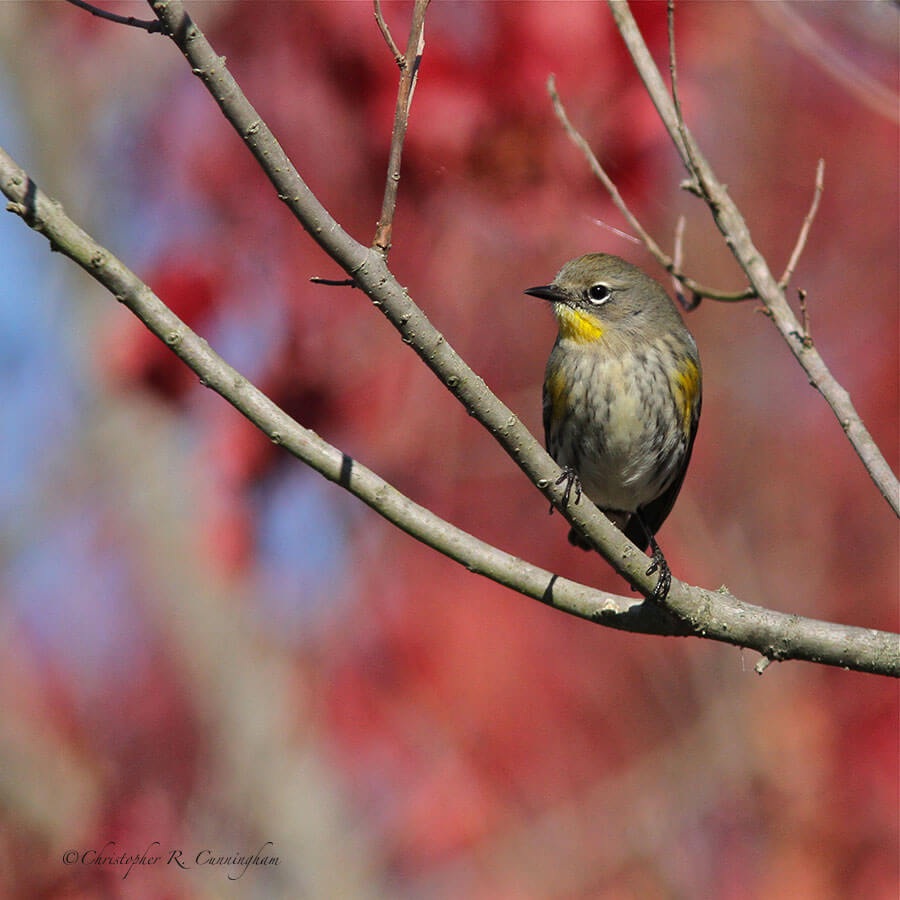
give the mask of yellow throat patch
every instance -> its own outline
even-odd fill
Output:
[[[558,322],[561,337],[581,343],[596,341],[603,336],[604,330],[598,319],[591,315],[582,311],[558,302],[554,307],[554,312]]]

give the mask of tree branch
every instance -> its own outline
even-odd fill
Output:
[[[582,151],[592,171],[608,192],[614,204],[618,208],[649,251],[659,264],[698,298],[703,297],[725,302],[740,301],[753,298],[757,295],[751,287],[739,292],[725,292],[703,286],[680,271],[680,263],[665,253],[628,207],[613,181],[605,171],[585,138],[571,123],[557,91],[554,76],[550,75],[547,82],[547,88],[557,116],[573,143]]]
[[[161,33],[162,29],[161,23],[157,20],[142,20],[131,17],[118,15],[107,11],[83,0],[67,0],[67,2],[84,10],[95,16],[112,22],[142,29],[150,33]]]
[[[52,249],[69,257],[134,313],[154,335],[197,374],[202,384],[220,394],[223,398],[277,444],[333,482],[338,483],[399,528],[473,571],[508,587],[577,616],[624,629],[648,633],[686,635],[692,630],[654,605],[581,585],[542,569],[491,546],[456,527],[409,499],[382,478],[291,418],[242,375],[219,356],[110,251],[98,243],[66,215],[60,204],[45,195],[28,175],[0,147],[0,190],[10,201],[6,209],[20,216],[29,226],[46,237]]]
[[[401,70],[389,156],[389,161],[381,215],[377,224],[373,247],[386,258],[391,248],[393,222],[396,206],[401,169],[402,150],[408,124],[409,113],[424,47],[424,17],[430,0],[415,0],[406,52]],[[389,45],[394,44],[380,13],[380,4],[376,1],[376,17]]]
[[[608,626],[642,633],[701,636],[758,650],[768,660],[802,659],[896,677],[900,676],[900,643],[894,634],[807,619],[741,603],[723,590],[715,593],[683,586],[677,619],[656,605],[602,592],[560,577],[480,541],[407,498],[380,477],[295,421],[219,356],[118,259],[71,220],[59,204],[46,196],[28,175],[0,147],[0,190],[10,201],[7,208],[48,239],[51,248],[66,255],[111,292],[208,385],[275,442],[332,481],[341,485],[399,528],[473,571],[568,613]]]
[[[585,496],[577,506],[564,507],[564,489],[557,483],[562,471],[508,407],[488,389],[483,380],[464,362],[394,277],[381,253],[352,239],[331,216],[303,180],[263,120],[249,102],[223,62],[184,9],[181,0],[148,0],[163,24],[165,33],[172,38],[254,157],[298,222],[334,261],[338,263],[390,321],[402,337],[473,417],[480,421],[528,477],[574,526],[578,528],[622,576],[646,596],[654,590],[655,580],[646,574],[647,559]],[[674,580],[668,602],[678,595],[680,582]]]
[[[810,228],[817,212],[824,187],[824,159],[820,158],[817,165],[813,198],[810,208],[804,220],[796,243],[784,272],[779,282],[779,287],[783,290],[787,288],[800,257],[807,241]]]
[[[692,143],[688,138],[686,124],[683,117],[678,88],[678,83],[674,26],[674,6],[675,0],[667,0],[667,24],[671,89],[671,94],[680,136],[686,155],[685,164],[690,176],[690,182],[682,186],[694,193],[701,192],[696,162],[693,155]]]
[[[728,246],[746,274],[769,315],[813,385],[825,398],[876,486],[896,514],[900,517],[900,484],[855,409],[846,390],[838,383],[815,348],[802,334],[801,328],[784,294],[752,240],[748,227],[740,212],[702,154],[688,128],[678,118],[676,108],[635,22],[626,0],[608,0],[615,22],[656,109],[688,171],[695,176],[700,192]]]
[[[401,70],[406,66],[406,60],[394,41],[383,15],[380,0],[374,0],[374,14],[375,20],[387,45],[393,56],[396,63]]]

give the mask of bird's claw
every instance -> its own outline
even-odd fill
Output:
[[[563,506],[568,506],[573,487],[575,492],[575,506],[579,503],[582,494],[582,490],[579,477],[573,468],[567,466],[555,483],[557,486],[565,482],[565,487],[562,502]]]
[[[658,571],[660,576],[654,589],[648,598],[651,602],[660,603],[666,599],[671,585],[671,572],[662,552],[654,538],[650,535],[650,541],[652,553],[652,562],[646,571],[645,575],[651,575]]]
[[[580,482],[577,474],[573,468],[565,466],[561,475],[554,484],[557,486],[565,482],[565,486],[561,506],[564,508],[568,506],[573,487],[575,492],[575,505],[579,503],[582,493]],[[552,516],[555,507],[551,502],[549,512]]]

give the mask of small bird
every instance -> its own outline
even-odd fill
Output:
[[[668,294],[658,282],[618,256],[592,252],[564,264],[551,284],[527,289],[525,293],[551,302],[559,330],[547,364],[543,389],[543,418],[547,451],[565,471],[557,483],[566,482],[564,504],[574,489],[576,504],[583,491],[642,552],[649,544],[654,558],[646,574],[660,573],[651,600],[662,601],[668,593],[672,575],[654,536],[673,507],[685,476],[697,430],[701,406],[701,367],[697,347]],[[573,528],[568,537],[572,544],[590,550],[585,537]]]

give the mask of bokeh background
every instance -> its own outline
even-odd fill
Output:
[[[13,898],[264,897],[540,900],[547,898],[896,898],[898,883],[898,693],[894,681],[792,662],[754,674],[755,653],[697,640],[630,636],[569,618],[476,577],[416,543],[267,441],[172,357],[116,302],[11,215],[0,218],[0,381],[5,402],[0,457],[0,895]],[[602,560],[569,547],[564,523],[358,292],[310,285],[309,277],[341,274],[296,225],[173,45],[166,39],[94,19],[66,3],[0,4],[0,143],[86,228],[137,271],[192,327],[300,421],[464,529],[538,564],[606,589],[628,591]],[[436,325],[523,421],[539,434],[541,372],[555,332],[549,311],[521,290],[548,281],[565,260],[593,249],[621,254],[662,278],[646,252],[606,227],[627,227],[553,117],[544,82],[552,71],[569,112],[644,223],[669,248],[678,215],[686,215],[686,270],[703,283],[737,289],[744,284],[701,203],[678,189],[683,173],[601,2],[435,2],[428,13],[425,52],[408,134],[390,264]],[[681,89],[688,121],[779,275],[811,201],[816,160],[826,159],[825,195],[793,285],[807,290],[813,338],[895,470],[898,466],[898,10],[892,3],[683,3],[677,5]],[[678,577],[784,611],[892,631],[898,628],[898,527],[837,424],[757,305],[704,303],[687,317],[703,356],[706,399],[692,469],[660,540]],[[379,214],[398,73],[365,2],[225,2],[187,4],[312,188],[352,235],[368,243]],[[104,847],[111,853],[182,852],[191,867],[63,865],[64,851]],[[265,843],[280,864],[247,870],[193,864],[198,851],[248,855]],[[637,3],[634,10],[657,59],[665,60],[665,4]],[[384,3],[397,44],[405,45],[410,3]],[[107,9],[147,17],[144,4],[108,2]]]

